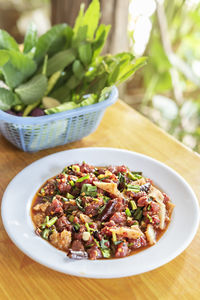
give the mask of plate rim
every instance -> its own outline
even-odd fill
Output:
[[[12,242],[14,243],[17,248],[30,258],[36,262],[55,271],[57,271],[67,275],[71,275],[80,277],[102,279],[115,278],[119,278],[138,275],[138,274],[142,274],[161,267],[180,255],[191,243],[195,236],[197,232],[199,226],[200,218],[200,211],[198,199],[195,193],[192,188],[182,175],[164,163],[156,159],[144,154],[137,152],[129,150],[119,148],[109,147],[85,147],[79,148],[69,149],[50,154],[36,160],[24,168],[13,177],[7,186],[3,194],[1,205],[1,215],[2,221],[4,228]],[[8,192],[13,183],[17,177],[22,175],[25,170],[32,167],[34,165],[43,160],[58,156],[63,153],[73,152],[80,151],[89,151],[99,150],[120,152],[127,153],[138,156],[142,157],[159,165],[160,165],[172,173],[181,180],[190,192],[193,197],[193,203],[197,211],[196,221],[195,225],[189,236],[181,246],[169,256],[160,264],[155,266],[152,265],[144,270],[132,273],[131,274],[126,272],[120,271],[119,274],[113,275],[112,276],[104,274],[103,277],[100,273],[99,277],[97,272],[95,276],[87,273],[83,274],[77,271],[70,271],[65,272],[60,270],[56,265],[54,266],[48,263],[44,263],[40,257],[36,257],[30,254],[18,241],[12,234],[9,224],[7,224],[6,218],[4,210],[4,206],[6,206],[5,201]],[[57,249],[58,251],[63,252],[63,251]],[[29,215],[31,222],[32,222],[31,218]],[[125,258],[119,260],[127,259]]]

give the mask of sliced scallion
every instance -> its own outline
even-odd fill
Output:
[[[56,217],[54,217],[47,222],[46,225],[48,228],[55,224],[56,220],[57,222],[58,217],[54,216]]]
[[[75,181],[77,182],[83,182],[85,180],[90,178],[90,176],[88,173],[86,176],[80,177],[80,178]]]
[[[131,217],[131,212],[129,208],[126,208],[125,212],[128,217]]]
[[[42,233],[42,238],[46,240],[48,240],[49,235],[50,231],[50,229],[47,229],[47,228],[43,230]]]
[[[130,202],[132,210],[138,209],[137,208],[137,206],[134,200],[131,200]]]

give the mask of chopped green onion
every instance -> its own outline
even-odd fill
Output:
[[[140,191],[140,186],[138,185],[132,185],[128,184],[127,187],[127,191],[131,191],[135,193],[141,192]]]
[[[105,196],[103,196],[103,200],[105,204],[106,203],[111,199],[109,197]]]
[[[97,246],[100,247],[100,245],[98,241],[94,238],[94,240]]]
[[[69,183],[72,187],[73,186],[75,185],[75,182],[72,180],[70,180]]]
[[[112,232],[112,239],[114,243],[117,242],[117,237],[115,232]]]
[[[54,217],[47,222],[46,225],[48,228],[55,224],[56,220],[57,222],[58,217],[54,216],[56,217]]]
[[[76,200],[76,204],[81,211],[84,211],[84,209],[81,204],[82,202],[82,200],[80,198],[81,197],[76,198],[75,202]]]
[[[125,178],[123,174],[119,172],[118,175],[118,179],[120,183],[125,183]]]
[[[152,223],[152,221],[153,221],[151,216],[148,214],[147,215],[148,220],[149,218],[150,223]]]
[[[74,219],[74,216],[72,215],[70,215],[69,218],[68,218],[71,223],[73,223]]]
[[[141,221],[143,213],[143,212],[142,208],[137,208],[134,212],[133,217],[134,215],[134,219],[138,220],[136,221]]]
[[[60,196],[60,199],[65,202],[69,202],[70,201],[66,198],[62,196]]]
[[[142,175],[142,172],[140,171],[133,172],[133,171],[130,173],[135,174]]]
[[[138,174],[128,173],[128,177],[132,180],[134,180],[134,181],[142,178],[142,176]]]
[[[80,229],[80,225],[77,223],[76,222],[73,226],[76,232],[77,231]]]
[[[46,216],[45,221],[44,223],[40,225],[41,230],[42,229],[45,229],[46,225],[49,220],[49,216]]]
[[[110,258],[111,255],[110,250],[111,249],[101,249],[102,254],[104,258]]]
[[[129,208],[126,208],[125,212],[128,217],[132,216],[131,215],[131,212]]]
[[[147,207],[148,212],[151,208],[151,205],[149,204]]]
[[[83,184],[81,191],[81,193],[85,193],[86,196],[90,196],[95,197],[97,194],[97,187],[90,184]]]
[[[136,219],[133,223],[133,225],[139,225],[139,223]]]
[[[81,177],[77,180],[75,181],[78,182],[83,182],[85,180],[90,178],[90,175],[88,174],[85,176]]]
[[[115,240],[114,245],[118,245],[124,241],[119,240],[117,241],[116,242]]]
[[[90,228],[88,223],[85,223],[85,226],[88,232],[90,233]]]
[[[99,208],[98,213],[101,214],[104,209],[105,209],[106,205],[105,203],[103,206]]]
[[[46,240],[48,240],[49,235],[50,231],[50,229],[47,229],[47,228],[43,230],[42,233],[42,238]]]
[[[45,194],[45,192],[44,188],[41,188],[41,193],[44,194]]]
[[[76,165],[72,165],[72,170],[75,172],[80,172],[80,167]]]
[[[68,172],[69,168],[68,170],[68,167],[65,167],[62,171],[62,173],[64,173]]]
[[[130,202],[132,210],[138,209],[137,208],[137,206],[134,200],[131,200]]]
[[[66,196],[68,199],[74,199],[74,196],[69,193],[67,193]]]

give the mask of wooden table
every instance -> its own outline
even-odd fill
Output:
[[[11,299],[12,300],[18,299],[22,300],[27,299],[66,299],[86,300],[129,299],[200,299],[200,231],[196,236],[190,246],[178,257],[168,264],[150,272],[140,275],[119,279],[88,279],[69,276],[51,270],[33,261],[21,252],[10,240],[5,231],[1,221],[0,226],[0,297],[1,300]],[[155,126],[148,120],[122,102],[119,101],[107,110],[102,122],[96,132],[85,138],[80,141],[64,146],[38,152],[33,154],[25,153],[17,149],[8,142],[2,137],[0,137],[0,193],[2,195],[9,181],[20,171],[25,167],[34,161],[44,156],[61,150],[81,147],[104,146],[122,148],[142,153],[148,155],[161,161],[173,168],[178,172],[187,180],[194,190],[199,198],[200,194],[200,156],[194,153]],[[185,219],[186,226],[190,226]]]

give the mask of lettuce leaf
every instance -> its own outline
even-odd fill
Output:
[[[19,48],[17,43],[14,38],[9,35],[6,31],[0,29],[0,49],[9,49],[17,51],[19,51]]]
[[[0,50],[0,57],[5,54],[9,56],[9,59],[6,64],[3,65],[1,69],[7,85],[11,88],[15,88],[16,87],[23,82],[35,72],[37,67],[35,62],[24,54],[16,51],[14,50]]]

